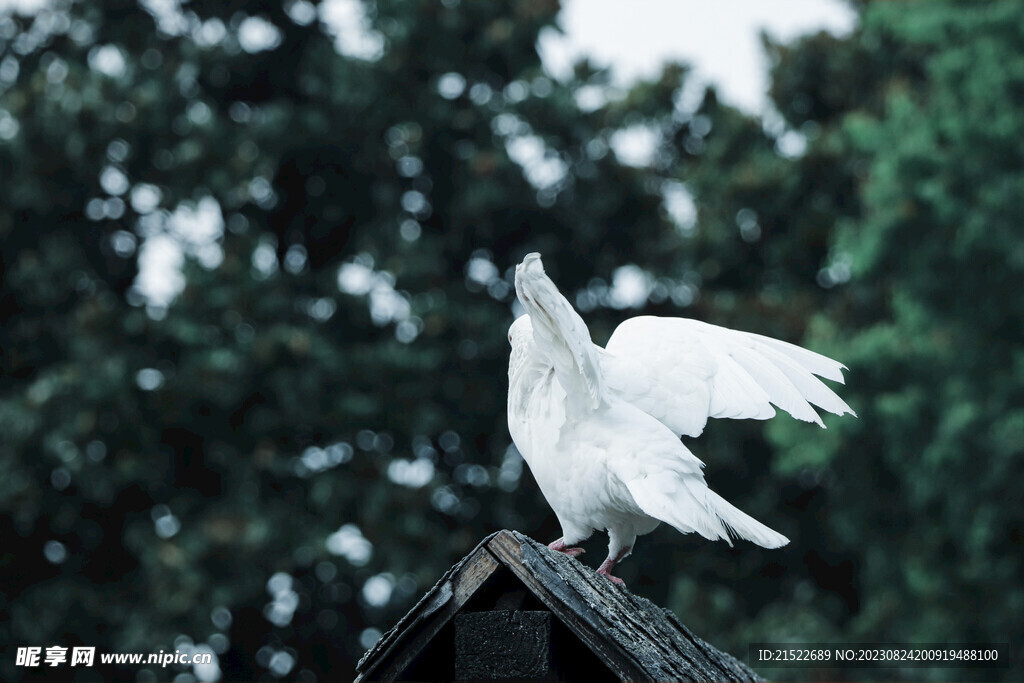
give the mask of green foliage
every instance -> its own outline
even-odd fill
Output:
[[[35,16],[0,16],[0,430],[0,529],[8,545],[0,555],[6,593],[0,640],[8,644],[92,644],[102,651],[154,651],[191,642],[216,649],[224,679],[347,677],[367,642],[407,610],[440,573],[490,531],[509,526],[548,539],[558,528],[509,443],[505,421],[506,329],[514,314],[509,268],[533,249],[583,312],[598,343],[633,309],[608,293],[632,264],[649,291],[643,313],[686,315],[804,343],[850,366],[844,394],[860,419],[829,419],[827,432],[782,416],[765,425],[716,421],[694,445],[716,490],[794,540],[782,551],[714,546],[664,530],[650,535],[622,572],[631,587],[670,607],[696,632],[740,655],[753,640],[1004,641],[1020,636],[1021,448],[1024,438],[1024,361],[1020,285],[1024,259],[1016,216],[1024,185],[1018,146],[1024,135],[1024,12],[1016,2],[863,3],[861,24],[849,37],[813,36],[769,48],[779,120],[767,125],[720,103],[711,90],[692,108],[683,96],[689,71],[677,65],[617,96],[607,94],[607,74],[584,61],[565,84],[545,77],[535,47],[538,32],[556,21],[558,3],[395,0],[350,5],[360,30],[339,35],[315,3],[192,1],[173,12],[156,3],[60,2]],[[154,257],[181,249],[184,279],[163,298],[139,290]],[[660,142],[650,163],[630,167],[613,152],[620,132],[655,132]],[[947,679],[950,672],[924,670],[906,676]],[[25,673],[0,662],[5,680]]]
[[[624,253],[654,264],[674,229],[658,217],[659,195],[645,186],[646,171],[623,166],[608,151],[608,139],[629,114],[623,106],[581,113],[574,97],[584,81],[563,85],[544,78],[534,46],[539,29],[554,22],[558,4],[528,0],[512,3],[394,2],[351,6],[355,35],[337,35],[309,3],[192,3],[181,8],[92,2],[57,6],[30,17],[3,16],[0,235],[3,246],[3,487],[4,537],[18,539],[0,561],[12,601],[0,632],[3,642],[64,644],[69,636],[105,651],[156,650],[189,641],[218,648],[225,677],[348,675],[361,651],[482,535],[502,526],[553,532],[537,491],[517,496],[522,467],[505,429],[506,330],[514,294],[504,272],[530,250],[541,249],[561,282],[575,287],[618,266]],[[154,295],[135,281],[152,273],[161,245],[184,251],[183,290]],[[555,171],[531,182],[510,154],[516,141],[546,158]],[[665,108],[682,72],[638,100]],[[608,329],[611,313],[602,309],[593,316]],[[264,44],[253,43],[252,28],[263,26]]]
[[[850,384],[845,393],[861,419],[831,425],[827,436],[810,441],[793,426],[782,422],[769,430],[779,451],[777,471],[825,473],[828,514],[822,530],[847,552],[863,557],[858,573],[865,599],[846,627],[848,637],[892,641],[1012,641],[1021,634],[1019,622],[1006,607],[1024,602],[1019,577],[1021,512],[1011,501],[1020,497],[1021,440],[996,437],[1016,424],[1024,377],[1014,365],[1023,339],[1019,298],[1011,293],[1024,279],[1019,223],[1012,208],[1021,198],[1022,177],[1013,141],[1024,135],[1024,121],[1019,114],[1024,74],[1024,54],[1020,50],[1024,17],[1018,2],[870,4],[849,50],[872,50],[881,45],[901,44],[901,55],[915,54],[917,78],[908,81],[898,69],[877,83],[884,99],[851,105],[843,118],[820,124],[860,162],[857,213],[837,221],[831,257],[848,265],[849,281],[836,286],[827,309],[812,327],[811,343],[851,366]]]

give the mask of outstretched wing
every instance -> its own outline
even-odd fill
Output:
[[[824,356],[776,339],[716,326],[690,319],[641,316],[624,321],[611,336],[601,363],[610,388],[681,435],[696,436],[702,432],[707,418],[767,419],[775,415],[774,405],[797,418],[824,426],[813,406],[838,415],[854,413],[847,404],[815,375],[842,383],[845,366]]]
[[[599,349],[593,344],[586,324],[545,273],[538,253],[530,253],[516,268],[515,284],[518,297],[530,317],[535,342],[539,350],[547,356],[555,370],[557,378],[564,388],[570,405],[586,406],[592,409],[599,406],[603,393],[603,383],[597,356]]]

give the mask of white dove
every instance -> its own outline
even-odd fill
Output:
[[[516,294],[527,312],[510,326],[508,417],[510,434],[560,523],[563,535],[549,547],[575,557],[584,550],[574,546],[598,530],[608,530],[609,553],[597,572],[620,584],[610,571],[631,552],[637,536],[650,533],[662,520],[683,533],[695,532],[708,539],[730,542],[730,534],[770,549],[784,546],[789,540],[738,509],[707,487],[702,471],[703,463],[685,447],[679,437],[700,435],[709,417],[767,419],[776,414],[771,403],[797,418],[825,426],[810,403],[837,415],[854,412],[814,375],[842,383],[845,366],[829,358],[785,342],[688,319],[643,316],[619,324],[604,350],[594,344],[583,320],[545,274],[539,253],[530,253],[516,269]]]

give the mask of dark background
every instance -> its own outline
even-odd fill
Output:
[[[194,0],[188,3],[59,1],[36,15],[0,14],[0,677],[150,680],[337,680],[350,678],[358,656],[483,535],[507,526],[549,542],[558,526],[510,443],[505,422],[507,327],[513,319],[512,266],[535,249],[603,345],[617,322],[638,313],[687,316],[800,342],[850,366],[844,396],[860,418],[827,419],[827,431],[781,416],[769,423],[716,421],[693,446],[715,490],[794,541],[782,550],[712,544],[662,528],[644,539],[620,572],[632,590],[672,609],[698,634],[741,657],[757,641],[1020,642],[1023,619],[1024,269],[1024,4],[1017,2],[857,2],[859,26],[846,38],[817,34],[786,44],[771,44],[772,98],[786,125],[774,128],[720,103],[709,89],[695,111],[679,103],[688,69],[668,64],[660,77],[584,110],[576,99],[582,88],[605,87],[608,73],[582,62],[566,83],[546,79],[535,48],[539,30],[557,22],[558,1],[380,0],[363,4],[363,38],[335,37],[317,20],[315,2]],[[218,665],[208,669],[16,669],[15,649],[27,645],[95,646],[100,652],[214,651]],[[1024,678],[1019,658],[1004,670],[771,670],[783,678],[972,680]],[[161,301],[136,287],[141,261],[159,257],[161,241],[185,253],[181,294]],[[651,165],[624,166],[608,148],[614,132],[638,125],[657,131],[661,141]],[[624,308],[613,284],[630,276],[647,284],[639,308]],[[509,157],[524,145],[547,155],[546,175]],[[602,558],[604,538],[594,537],[586,562]]]

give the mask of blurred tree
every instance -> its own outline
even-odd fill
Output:
[[[553,24],[559,5],[549,0],[485,3],[335,0],[255,3],[54,2],[33,14],[0,17],[0,231],[3,265],[3,482],[0,496],[8,548],[2,560],[11,617],[0,628],[4,642],[95,646],[101,651],[214,650],[223,678],[347,676],[361,651],[482,534],[504,526],[555,531],[534,488],[532,504],[514,501],[522,469],[504,428],[506,341],[513,292],[508,267],[538,248],[561,283],[575,288],[629,260],[658,266],[676,233],[658,214],[661,198],[646,169],[624,165],[608,150],[614,131],[629,124],[627,106],[580,110],[578,92],[601,82],[602,74],[584,65],[571,84],[545,78],[534,46],[540,29]],[[630,105],[668,109],[684,73],[676,70],[665,83]],[[7,661],[4,678],[25,675]]]
[[[1010,293],[1024,281],[1024,255],[1016,209],[1024,194],[1019,148],[1024,122],[1019,113],[1024,97],[1024,7],[1014,2],[915,4],[899,8],[883,3],[869,4],[857,42],[883,60],[888,44],[906,46],[887,58],[892,68],[877,79],[882,95],[869,107],[851,107],[836,132],[857,162],[861,218],[840,215],[822,283],[838,290],[833,306],[812,323],[813,339],[859,370],[850,390],[861,420],[843,425],[811,445],[780,425],[777,442],[785,449],[780,469],[829,471],[829,517],[822,530],[860,558],[857,574],[865,589],[862,604],[846,628],[851,636],[886,640],[1014,642],[1024,633],[1016,616],[1023,605],[1021,548],[1024,518],[1018,505],[1024,438],[1021,300]],[[1008,678],[1020,676],[1019,659]],[[918,64],[908,69],[904,55]]]
[[[511,526],[545,539],[558,528],[509,443],[505,423],[506,332],[514,307],[510,268],[534,249],[604,343],[617,321],[639,312],[691,316],[810,344],[851,365],[849,397],[861,420],[832,420],[826,433],[782,417],[765,425],[717,422],[695,446],[717,490],[795,540],[780,552],[708,544],[665,531],[645,539],[645,559],[622,567],[630,586],[675,609],[686,623],[737,653],[751,641],[796,638],[999,641],[1019,633],[1021,517],[1015,506],[1021,437],[1020,301],[997,293],[1019,281],[1023,262],[1013,222],[1020,191],[1021,10],[1014,2],[863,3],[863,23],[847,38],[818,35],[770,49],[776,115],[763,124],[691,86],[681,65],[625,92],[610,86],[607,73],[584,61],[564,83],[544,76],[535,47],[540,30],[554,30],[555,0],[466,1],[52,2],[36,13],[0,15],[0,469],[3,599],[0,641],[16,644],[95,645],[101,652],[209,648],[225,680],[345,678],[363,649],[484,533]],[[25,676],[5,659],[0,676]]]
[[[1019,299],[1005,294],[1024,279],[1016,212],[1022,189],[1018,149],[1021,133],[1024,8],[1013,2],[864,3],[862,23],[848,38],[819,33],[784,46],[765,41],[773,62],[772,97],[781,117],[762,128],[707,99],[693,117],[707,133],[699,143],[688,136],[676,146],[701,152],[677,171],[699,208],[694,239],[682,260],[695,268],[701,287],[695,313],[714,319],[806,343],[850,365],[848,397],[860,420],[830,420],[828,433],[808,434],[807,426],[785,418],[769,422],[767,445],[757,425],[712,424],[701,445],[713,477],[715,465],[728,464],[729,474],[759,472],[770,457],[775,475],[757,500],[767,510],[792,509],[792,526],[777,525],[795,541],[779,554],[779,564],[757,571],[745,552],[735,576],[703,551],[675,586],[672,606],[695,628],[725,634],[736,651],[766,632],[779,639],[899,642],[1008,642],[1020,638],[1021,519],[1017,473],[1021,466],[1021,316]],[[903,676],[936,680],[976,676],[976,671],[901,671]],[[1001,676],[1017,678],[1022,668],[1018,658]],[[780,673],[788,678],[820,674],[796,669]],[[845,676],[875,678],[869,669]],[[753,479],[735,477],[747,491]],[[737,624],[737,610],[750,616]]]

